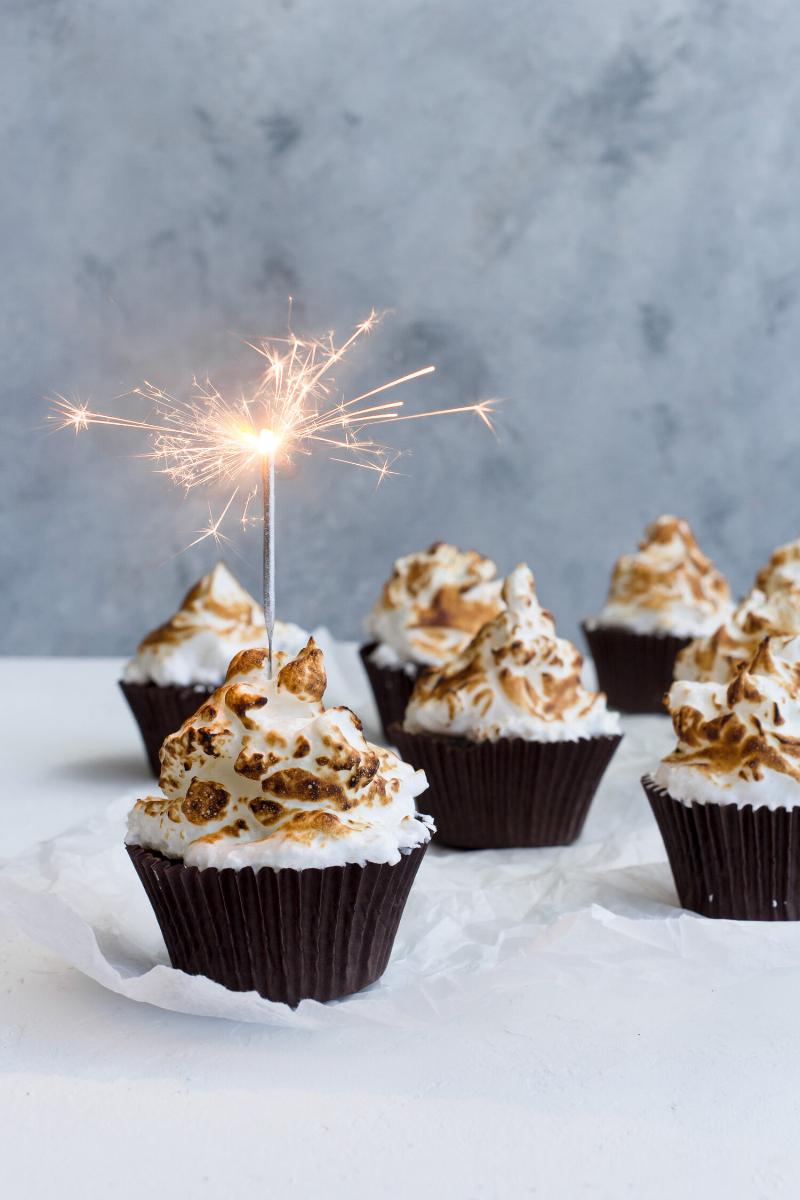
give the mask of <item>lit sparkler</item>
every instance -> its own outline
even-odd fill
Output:
[[[95,424],[140,431],[150,436],[151,448],[146,454],[172,481],[188,490],[222,481],[234,487],[220,517],[199,533],[192,546],[206,537],[221,538],[220,525],[236,497],[243,493],[242,524],[255,520],[248,515],[259,486],[251,481],[259,466],[263,512],[263,596],[271,676],[275,609],[275,542],[274,531],[276,466],[298,454],[310,454],[318,446],[333,460],[376,472],[379,483],[390,471],[397,453],[364,432],[377,425],[462,413],[474,413],[492,430],[493,400],[406,414],[402,399],[378,400],[384,393],[434,372],[432,364],[391,380],[347,400],[338,398],[332,372],[357,341],[373,329],[379,318],[374,311],[337,347],[333,332],[320,339],[300,339],[291,332],[286,338],[248,343],[266,362],[254,391],[231,399],[222,395],[210,381],[194,381],[190,397],[179,400],[148,381],[131,393],[151,403],[150,419],[142,420],[95,412],[87,405],[56,396],[49,419],[78,433]]]

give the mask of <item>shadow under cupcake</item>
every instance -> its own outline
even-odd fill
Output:
[[[766,637],[752,658],[729,683],[680,681],[673,684],[667,700],[678,740],[676,747],[642,783],[661,832],[681,905],[707,917],[743,920],[799,920],[800,912],[800,637]]]
[[[138,725],[152,773],[157,777],[160,771],[160,749],[166,737],[178,729],[222,683],[230,659],[240,649],[261,645],[267,640],[263,613],[257,602],[239,583],[223,562],[219,562],[189,590],[177,612],[167,621],[145,637],[127,666],[119,685]],[[296,653],[306,641],[308,634],[297,626],[278,621],[275,626],[275,649]]]
[[[483,627],[465,651],[439,670],[426,673],[417,683],[402,725],[392,726],[389,736],[406,760],[425,771],[431,789],[426,801],[437,825],[437,840],[452,847],[475,849],[568,845],[579,836],[598,785],[621,740],[619,714],[608,711],[604,695],[587,691],[581,683],[582,657],[569,642],[556,637],[553,619],[537,602],[532,573],[522,564],[507,579],[503,587],[504,610]]]
[[[731,612],[729,585],[699,547],[687,522],[673,516],[661,516],[649,526],[636,554],[623,555],[614,567],[608,598],[599,616],[585,620],[582,626],[596,669],[598,682],[612,707],[626,713],[664,713],[663,698],[671,685],[677,656],[694,638],[714,631]]]
[[[164,746],[161,782],[166,797],[139,799],[129,816],[126,848],[157,916],[173,968],[208,977],[235,991],[256,991],[267,999],[295,1006],[303,999],[332,1000],[360,990],[377,980],[386,969],[405,902],[433,831],[430,818],[416,814],[413,800],[426,789],[425,777],[389,751],[366,742],[358,719],[348,708],[323,709],[326,681],[322,652],[311,639],[295,660],[279,655],[275,679],[266,678],[266,649],[247,649],[232,659],[225,683]]]
[[[402,722],[417,679],[427,669],[440,666],[464,648],[485,622],[500,610],[500,581],[496,579],[496,564],[474,551],[463,551],[449,543],[436,542],[425,551],[399,558],[364,626],[373,639],[359,650],[379,712],[384,733],[388,739],[390,725]]]

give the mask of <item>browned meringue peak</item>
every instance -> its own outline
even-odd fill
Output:
[[[710,636],[696,639],[681,651],[676,659],[674,679],[728,682],[755,654],[761,641],[767,636],[800,636],[800,593],[785,587],[778,588],[768,595],[756,588],[741,601],[728,620]]]
[[[263,645],[266,639],[265,623],[261,607],[236,579],[224,563],[220,562],[195,584],[186,595],[179,610],[167,621],[144,638],[135,656],[125,668],[124,679],[130,683],[154,683],[161,686],[216,686],[224,676],[228,664],[237,650],[248,646]],[[296,625],[277,621],[274,632],[274,645],[276,649],[294,653],[304,644],[308,635]]]
[[[177,612],[164,623],[145,636],[138,649],[166,644],[175,644],[195,636],[199,628],[212,627],[219,636],[226,637],[232,633],[263,636],[264,624],[263,614],[257,602],[239,583],[224,563],[220,561],[186,593]]]
[[[780,546],[773,552],[768,562],[759,571],[756,577],[755,587],[770,596],[779,591],[786,590],[800,592],[800,538]]]
[[[425,777],[389,751],[366,742],[360,720],[347,707],[324,709],[326,678],[323,655],[312,639],[294,660],[279,653],[273,679],[266,674],[267,649],[246,649],[232,659],[225,682],[163,746],[160,784],[166,798],[149,797],[136,803],[128,819],[128,841],[154,849],[198,867],[319,867],[356,862],[396,862],[403,851],[430,839],[429,819],[416,816],[413,799],[427,787]]]
[[[401,557],[395,562],[393,572],[366,622],[367,630],[384,651],[387,662],[413,662],[430,665],[441,663],[464,647],[479,629],[501,609],[500,581],[496,579],[496,566],[491,560],[472,550],[464,551],[446,542],[435,542],[425,551]]]
[[[781,806],[789,794],[791,807],[800,802],[800,686],[800,637],[769,637],[762,640],[753,656],[729,683],[678,681],[672,686],[667,700],[678,742],[675,750],[664,759],[654,778],[679,800]]]
[[[605,695],[587,690],[581,681],[582,657],[568,640],[557,638],[552,615],[539,605],[531,570],[522,563],[504,581],[502,596],[505,608],[477,634],[470,644],[441,668],[424,672],[417,682],[406,713],[405,726],[409,732],[439,733],[479,740],[519,737],[531,740],[567,740],[619,731],[619,715],[607,712]]]
[[[674,516],[662,515],[648,527],[636,553],[621,556],[614,567],[607,601],[598,619],[599,624],[624,626],[638,632],[667,632],[683,637],[712,632],[730,612],[730,591],[726,580],[700,548],[687,521]]]

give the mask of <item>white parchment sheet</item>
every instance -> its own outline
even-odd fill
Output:
[[[472,852],[430,848],[413,887],[388,969],[382,980],[358,995],[327,1005],[305,1000],[296,1010],[170,969],[156,920],[123,847],[126,814],[136,795],[114,797],[101,817],[35,847],[0,867],[0,909],[31,937],[104,986],[133,1000],[177,1011],[302,1029],[355,1027],[367,1022],[407,1028],[447,1019],[467,1005],[489,1003],[497,990],[567,982],[586,987],[610,973],[665,983],[678,1005],[685,964],[730,983],[769,970],[782,970],[800,965],[800,924],[715,922],[679,910],[663,847],[639,781],[671,744],[671,726],[665,718],[643,717],[625,720],[625,737],[595,799],[583,835],[575,846],[555,849]],[[328,703],[347,703],[374,725],[374,709],[354,646],[338,643],[322,632],[330,682]]]

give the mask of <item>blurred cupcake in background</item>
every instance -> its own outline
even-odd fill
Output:
[[[190,974],[203,974],[235,991],[254,990],[268,999],[294,1005],[306,997],[324,1001],[355,992],[376,980],[386,967],[407,896],[432,834],[431,820],[416,813],[414,799],[427,788],[425,777],[391,752],[367,743],[358,717],[348,708],[324,708],[326,678],[323,653],[311,639],[294,659],[278,653],[273,678],[267,678],[265,648],[244,650],[233,658],[224,683],[164,745],[160,784],[165,795],[138,800],[129,815],[126,847],[158,919],[173,966]]]
[[[693,638],[712,633],[729,617],[732,607],[728,582],[700,549],[686,520],[663,514],[649,526],[637,552],[621,556],[614,568],[607,600],[599,615],[584,622],[583,627],[597,671],[599,686],[607,693],[610,705],[628,713],[663,713],[663,697],[671,685],[676,656]]]
[[[587,690],[581,682],[582,657],[571,643],[556,636],[553,617],[539,606],[531,570],[520,564],[505,581],[502,592],[504,607],[462,651],[439,669],[428,670],[418,679],[402,725],[390,728],[390,737],[405,759],[425,771],[431,790],[425,805],[432,811],[440,841],[452,846],[475,849],[570,844],[579,834],[598,784],[621,739],[619,715],[607,709],[605,695]]]
[[[681,904],[704,915],[741,920],[800,920],[800,637],[764,638],[750,661],[728,682],[675,681],[667,699],[678,741],[675,749],[643,783],[663,837]]]
[[[677,655],[674,673],[675,679],[727,682],[752,658],[764,636],[800,636],[800,539],[778,548],[757,575],[755,587],[739,604],[725,623],[709,636],[695,639]]]
[[[464,649],[478,630],[501,610],[501,580],[496,579],[496,564],[474,551],[465,551],[444,542],[436,542],[423,552],[408,555],[395,561],[393,572],[364,624],[371,641],[362,647],[360,652],[375,698],[385,735],[393,722],[402,722],[407,703],[417,678],[424,668],[441,666]]]
[[[160,772],[159,751],[167,735],[175,731],[223,681],[229,661],[239,650],[264,644],[266,640],[265,620],[260,605],[239,583],[224,563],[219,562],[189,590],[176,613],[142,640],[136,654],[125,667],[120,686],[139,726],[151,768],[155,776]],[[305,644],[308,634],[296,625],[278,621],[275,628],[274,649],[294,654]]]

